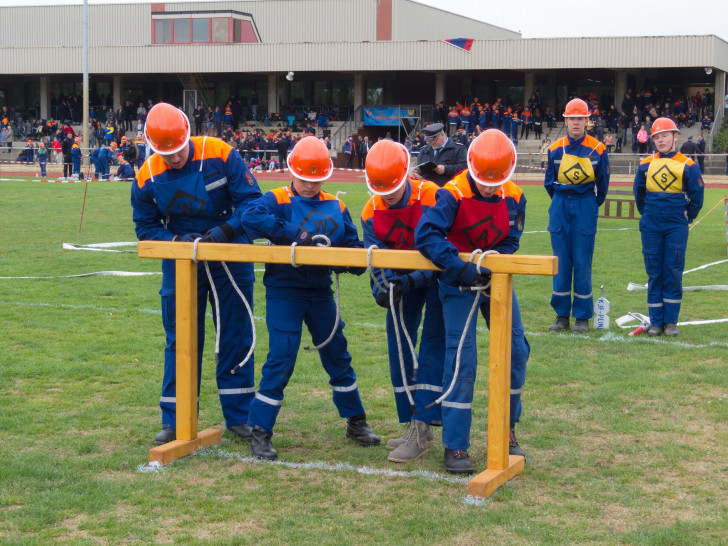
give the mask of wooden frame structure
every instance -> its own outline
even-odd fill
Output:
[[[558,258],[551,256],[508,255],[493,254],[483,258],[482,266],[491,270],[491,303],[487,447],[487,470],[470,479],[468,491],[471,496],[490,497],[498,487],[520,473],[524,467],[524,457],[509,455],[509,428],[512,292],[513,274],[540,275],[556,275]],[[177,440],[150,450],[149,460],[165,464],[194,452],[202,446],[213,445],[221,441],[221,432],[212,428],[197,433],[197,303],[196,299],[197,273],[193,243],[141,241],[138,246],[138,255],[143,258],[176,259],[177,345]],[[296,265],[317,265],[403,269],[440,269],[416,251],[383,249],[372,251],[369,265],[366,249],[323,247],[295,247]],[[201,243],[197,246],[196,259],[210,261],[277,263],[291,263],[292,247],[283,246]],[[463,253],[460,257],[467,261],[470,255]]]
[[[605,200],[602,214],[598,216],[599,218],[639,220],[639,217],[635,215],[635,202],[632,190],[609,190]],[[627,196],[629,197],[608,197],[613,195]],[[616,211],[612,210],[612,206],[616,207]],[[628,210],[623,211],[624,207]],[[626,217],[623,212],[627,213]]]

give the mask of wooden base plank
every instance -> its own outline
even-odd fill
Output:
[[[525,465],[525,458],[520,456],[509,455],[509,464],[504,470],[489,469],[479,474],[470,480],[468,484],[468,494],[474,497],[485,498],[489,497],[502,485],[522,472]]]
[[[150,450],[149,455],[149,462],[159,461],[162,465],[166,465],[175,460],[191,454],[203,446],[215,445],[221,442],[222,432],[216,429],[206,429],[198,433],[196,438],[189,440],[176,440]]]

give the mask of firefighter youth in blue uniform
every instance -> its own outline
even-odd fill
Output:
[[[124,159],[123,154],[119,153],[117,156],[119,163],[117,170],[116,178],[124,180],[130,179],[134,178],[134,172],[132,167],[130,163]]]
[[[678,335],[677,325],[682,296],[682,280],[689,229],[687,225],[696,218],[703,204],[704,185],[699,167],[693,160],[675,150],[679,131],[674,122],[668,118],[658,118],[653,124],[651,133],[657,152],[641,161],[635,176],[633,189],[637,208],[641,215],[639,224],[645,265],[648,276],[648,292],[647,296],[650,324],[648,335],[655,337],[662,333],[673,338]]]
[[[438,293],[438,280],[434,271],[374,269],[378,284],[371,280],[372,292],[378,304],[387,309],[386,322],[390,373],[399,422],[409,425],[403,436],[389,441],[386,446],[394,451],[388,456],[390,461],[403,462],[421,457],[434,443],[432,425],[441,425],[441,413],[439,404],[426,409],[442,392],[442,383],[445,341],[442,308]],[[364,207],[361,219],[365,246],[406,250],[415,249],[414,232],[424,209],[435,204],[435,195],[439,187],[432,182],[408,178],[409,154],[402,144],[389,140],[382,140],[373,145],[367,157],[365,170],[368,187],[375,194]],[[418,370],[415,375],[413,357],[398,321],[400,340],[398,344],[390,303],[390,294],[393,290],[396,318],[400,315],[398,300],[402,300],[402,321],[415,347],[421,322],[423,327],[418,358]],[[417,412],[415,416],[406,389],[409,390]],[[400,344],[404,365],[404,379],[400,364]],[[390,286],[384,285],[383,274]],[[421,315],[425,308],[424,323]]]
[[[336,327],[336,331],[330,342],[319,349],[319,357],[330,379],[333,401],[341,417],[347,418],[347,436],[363,446],[379,445],[380,439],[369,428],[343,330],[345,322],[336,323],[336,305],[331,288],[331,272],[330,267],[266,264],[263,282],[266,288],[266,322],[269,334],[269,350],[258,389],[250,408],[249,420],[253,436],[251,451],[254,457],[273,460],[278,456],[272,445],[272,435],[277,416],[283,403],[284,391],[293,372],[301,340],[302,325],[305,321],[315,346],[322,344]],[[289,155],[287,163],[293,178],[292,184],[268,192],[245,212],[242,219],[246,231],[254,238],[266,238],[275,245],[316,245],[315,235],[325,235],[333,246],[363,248],[348,209],[335,197],[321,190],[322,183],[333,173],[333,165],[325,144],[313,135],[300,140]],[[364,269],[351,271],[361,275]]]
[[[211,137],[190,137],[189,121],[184,113],[169,104],[159,103],[149,111],[145,128],[147,142],[154,153],[141,168],[132,184],[131,201],[136,232],[139,240],[152,240],[192,242],[199,238],[206,242],[250,243],[241,225],[240,216],[249,204],[261,195],[257,182],[247,169],[238,152],[222,141]],[[232,375],[232,370],[244,360],[252,344],[252,326],[246,309],[220,262],[208,262],[220,305],[219,316],[213,311],[213,319],[220,332],[220,342],[216,373],[219,398],[227,428],[243,440],[250,439],[251,433],[247,423],[249,406],[255,391],[253,357]],[[175,261],[167,259],[162,261],[162,318],[167,340],[160,407],[162,411],[162,430],[155,439],[155,444],[160,445],[176,439],[176,334]],[[198,395],[204,339],[206,307],[208,298],[214,306],[212,291],[203,263],[199,261],[197,294],[198,314]],[[232,262],[226,265],[236,284],[252,307],[254,275],[253,264]]]
[[[446,348],[443,387],[446,393],[453,379],[459,343],[476,295],[469,287],[487,285],[489,271],[483,267],[479,275],[475,262],[464,262],[457,254],[476,250],[494,250],[504,255],[517,252],[524,225],[526,199],[521,189],[509,180],[516,168],[516,149],[504,132],[489,128],[472,142],[467,154],[468,168],[437,192],[437,204],[424,212],[415,234],[416,245],[422,254],[443,269],[439,289],[446,331]],[[445,469],[454,473],[472,473],[473,469],[467,453],[472,417],[472,404],[477,365],[476,320],[471,320],[462,348],[459,372],[451,392],[442,402],[443,442],[445,449]],[[518,302],[514,289],[512,307],[510,425],[510,455],[525,455],[515,438],[514,428],[521,415],[521,391],[524,385],[530,348],[522,321]],[[487,290],[481,297],[480,312],[490,326],[490,298]]]
[[[589,115],[588,105],[582,100],[577,98],[570,101],[565,108],[564,116],[568,134],[552,144],[549,149],[544,185],[552,200],[549,210],[549,231],[554,255],[558,257],[558,271],[553,280],[553,291],[550,304],[558,315],[548,330],[559,331],[568,329],[571,315],[576,319],[571,331],[575,333],[586,333],[589,329],[588,321],[593,315],[592,274],[592,263],[597,226],[598,210],[606,198],[610,176],[608,156],[604,144],[586,134],[586,121]],[[572,278],[573,282],[573,305],[572,300]]]
[[[71,148],[72,168],[72,175],[80,179],[81,172],[81,168],[82,152],[80,146],[82,138],[76,136],[75,142]]]

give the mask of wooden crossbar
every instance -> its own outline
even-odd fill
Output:
[[[197,433],[197,267],[194,260],[271,263],[291,263],[291,247],[262,245],[200,243],[194,256],[194,243],[143,241],[138,244],[138,255],[143,258],[176,259],[177,343],[177,440],[150,450],[149,460],[165,464],[194,452],[202,445],[213,445],[221,440],[220,430],[208,429]],[[525,465],[523,457],[509,455],[510,367],[511,347],[512,293],[513,274],[555,276],[558,266],[557,258],[552,256],[506,255],[492,254],[484,258],[481,265],[491,270],[491,303],[487,448],[487,470],[469,480],[468,493],[477,497],[488,497],[501,485],[520,473]],[[367,249],[328,247],[304,247],[294,249],[293,257],[297,265],[325,265],[332,266],[438,270],[436,266],[416,251],[381,249],[372,250],[369,260]],[[467,261],[470,255],[462,252],[459,257]]]

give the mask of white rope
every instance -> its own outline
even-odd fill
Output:
[[[486,286],[460,287],[460,291],[464,291],[468,290],[477,292],[461,335],[457,350],[454,370],[452,379],[446,391],[437,399],[426,406],[427,410],[435,405],[440,404],[452,391],[457,380],[459,373],[462,350],[469,326],[478,307],[481,294],[490,287],[490,281]],[[478,274],[481,275],[481,262],[483,258],[489,254],[497,254],[498,252],[494,250],[481,251],[480,249],[476,249],[470,254],[469,264],[476,256],[480,255],[477,261],[476,266]]]
[[[294,241],[291,245],[291,257],[290,255],[291,261],[291,266],[295,268],[301,267],[295,263],[295,248],[298,244]]]
[[[373,268],[371,264],[371,257],[373,249],[378,249],[378,245],[371,245],[367,250],[367,267],[369,271],[371,277],[373,281],[378,288],[382,292],[387,292],[389,285],[387,279],[383,269],[379,269],[381,274],[384,287],[380,284],[373,271]]]
[[[395,312],[394,293],[393,287],[389,292],[390,308],[397,344],[401,376],[405,393],[414,415],[417,414],[413,398],[410,391],[406,376],[401,340],[399,331],[398,320]],[[402,315],[402,301],[400,298],[400,319]]]
[[[335,298],[336,308],[336,314],[333,328],[327,339],[320,344],[315,346],[310,346],[308,345],[304,346],[304,350],[319,350],[328,345],[335,335],[338,329],[340,320],[340,292],[339,273],[335,273],[335,278],[336,294]],[[320,246],[327,247],[331,246],[331,241],[325,234],[316,234],[312,236],[312,241],[322,240],[324,244],[316,243],[316,246]]]
[[[225,271],[233,287],[243,302],[249,315],[253,339],[249,350],[244,359],[231,370],[231,375],[235,375],[236,371],[241,368],[247,363],[254,351],[257,339],[257,333],[255,325],[253,312],[249,303],[234,279],[225,261],[219,262]],[[214,301],[214,316],[216,319],[214,322],[216,334],[215,337],[215,364],[217,365],[219,361],[221,332],[222,325],[219,299],[215,284],[207,261],[203,261],[204,266]],[[197,247],[202,238],[199,237],[194,240],[193,247],[193,261],[197,264]]]
[[[215,311],[215,318],[216,316],[215,327],[216,332],[215,341],[215,363],[217,366],[219,359],[220,341],[222,324],[221,323],[219,304],[219,300],[214,282],[210,270],[207,260],[203,262],[213,296]],[[197,240],[195,242],[195,253],[196,249]],[[232,285],[235,285],[234,280]]]
[[[243,302],[248,312],[252,331],[252,342],[249,351],[243,360],[231,371],[231,375],[234,375],[236,371],[244,366],[248,361],[252,355],[257,342],[257,333],[254,318],[253,311],[247,299],[239,288],[225,262],[221,262],[221,264],[229,278],[234,288]]]
[[[403,296],[399,303],[399,317],[403,332],[408,343],[412,357],[413,361],[413,373],[412,380],[417,383],[418,373],[418,358],[416,353],[415,348],[410,335],[408,331],[404,320],[403,305]]]

